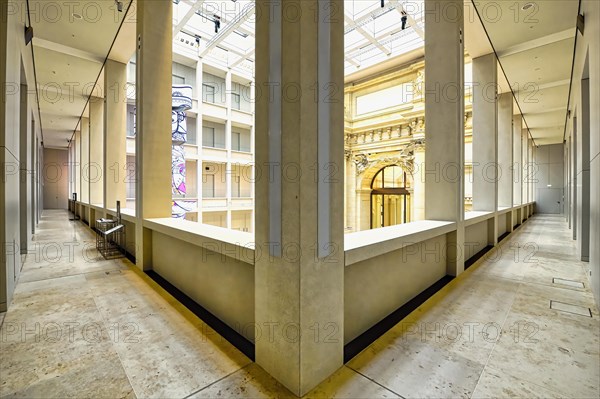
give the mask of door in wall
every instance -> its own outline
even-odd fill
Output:
[[[44,194],[44,209],[67,209],[68,205],[68,152],[67,150],[44,148],[44,167],[42,172],[44,181],[43,196]]]

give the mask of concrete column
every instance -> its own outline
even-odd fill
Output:
[[[203,173],[203,162],[202,164],[203,156],[203,108],[202,93],[203,75],[203,67],[202,60],[199,59],[196,66],[196,97],[198,105],[198,110],[196,122],[196,136],[198,156],[197,165],[198,209],[198,223],[202,223],[203,219],[202,205],[203,203],[202,179]]]
[[[532,146],[531,153],[532,157],[531,160],[534,173],[533,179],[531,179],[531,201],[534,202],[536,201],[536,185],[538,177],[539,169],[537,165],[536,156],[536,151],[537,151],[534,140],[533,142],[532,140]],[[531,211],[532,215],[535,208],[535,206],[533,206]]]
[[[522,205],[522,183],[521,185],[522,177],[522,141],[521,137],[522,133],[522,114],[516,114],[513,118],[513,163],[512,167],[513,185],[513,206]]]
[[[103,157],[104,147],[104,107],[103,100],[98,98],[92,97],[89,103],[90,137],[89,171],[90,197],[90,204],[104,206],[104,185],[103,181],[107,172],[103,169],[104,155]],[[94,221],[90,221],[93,226]]]
[[[535,166],[533,158],[533,139],[528,139],[528,176],[527,180],[528,186],[528,203],[531,203],[533,200],[533,183],[536,177],[536,173]]]
[[[232,160],[231,156],[232,152],[232,142],[231,138],[232,132],[232,74],[230,70],[226,72],[225,85],[225,90],[227,113],[227,119],[225,125],[225,140],[227,155],[227,162],[225,165],[225,176],[226,192],[227,204],[226,227],[231,230],[232,222],[232,191],[231,187],[232,183]]]
[[[457,231],[447,236],[447,274],[456,276],[464,271],[464,192],[464,77],[463,0],[425,0],[425,25],[426,29],[425,52],[425,124],[427,143],[425,162],[425,218],[429,220],[443,220],[457,222]]]
[[[479,85],[473,89],[473,141],[472,145],[473,161],[473,211],[496,211],[498,198],[498,181],[497,177],[498,151],[497,145],[498,141],[497,72],[497,62],[495,54],[493,53],[473,59],[473,81]]]
[[[30,194],[31,196],[30,213],[28,218],[31,234],[35,234],[35,230],[37,223],[37,217],[36,219],[38,205],[37,192],[38,177],[36,165],[37,163],[37,149],[36,144],[37,142],[36,123],[33,117],[31,121],[30,138],[30,144],[29,149],[30,153],[29,168],[29,172],[31,176],[30,181]]]
[[[576,166],[576,170],[578,181],[577,189],[578,203],[577,209],[578,229],[577,235],[578,239],[577,245],[579,256],[582,261],[589,261],[590,257],[590,221],[591,217],[590,200],[590,164],[590,103],[590,79],[583,79],[581,82],[581,106],[578,112],[578,121],[579,125],[577,130],[578,136],[577,144],[578,162]]]
[[[137,119],[136,152],[136,265],[144,271],[152,268],[152,231],[142,227],[145,218],[170,218],[172,213],[171,174],[172,146],[171,131],[172,89],[172,21],[173,5],[171,1],[152,2],[138,1],[136,35],[137,44],[136,97]]]
[[[344,264],[343,259],[343,183],[344,141],[343,90],[344,85],[343,56],[344,18],[328,18],[332,10],[343,11],[342,0],[324,2],[312,0],[286,1],[286,5],[298,10],[296,18],[289,18],[289,8],[282,10],[282,2],[258,0],[256,31],[256,165],[262,169],[256,176],[256,245],[262,251],[255,264],[255,319],[265,335],[256,342],[256,362],[295,394],[302,396],[343,365]],[[283,89],[292,85],[299,89],[300,97],[289,98]],[[327,330],[332,335],[324,339]]]
[[[499,94],[498,105],[498,155],[499,173],[498,192],[498,207],[512,207],[513,199],[512,167],[513,161],[513,96],[511,92]]]
[[[411,221],[416,221],[425,220],[425,175],[424,171],[425,165],[425,150],[426,152],[424,141],[415,146],[414,155],[415,172],[413,176],[412,210],[412,217]]]
[[[522,177],[521,181],[522,193],[522,199],[521,203],[524,204],[527,202],[527,180],[528,150],[527,146],[528,142],[528,132],[525,128],[521,132],[521,141],[522,139],[521,148],[521,163]],[[521,214],[521,223],[525,219],[523,211]]]
[[[357,179],[356,172],[356,165],[351,156],[346,162],[346,183],[345,183],[347,191],[346,192],[347,203],[345,207],[346,209],[346,222],[345,227],[350,227],[353,229],[350,231],[358,231],[359,229],[358,221],[356,217],[357,213],[356,208],[356,183]]]
[[[104,181],[104,206],[109,209],[116,208],[116,202],[120,201],[122,208],[126,207],[126,189],[125,180],[127,172],[126,157],[127,102],[126,86],[127,82],[127,65],[113,60],[107,60],[104,69],[104,162],[105,177]]]
[[[20,132],[19,145],[19,171],[20,175],[19,186],[20,238],[20,253],[26,253],[31,244],[32,234],[31,229],[33,213],[31,213],[32,197],[31,182],[33,178],[32,173],[32,167],[31,148],[33,147],[31,130],[31,114],[29,106],[30,102],[28,94],[27,85],[20,85],[20,117],[19,128]]]
[[[80,201],[81,193],[80,186],[81,188],[81,175],[80,171],[81,159],[81,152],[80,148],[81,138],[81,133],[79,130],[75,132],[73,147],[74,145],[74,161],[73,165],[74,177],[74,185],[73,190],[70,194],[72,199],[73,193],[77,193],[77,200]]]
[[[81,162],[80,166],[81,170],[80,174],[81,176],[81,197],[80,201],[84,203],[89,203],[90,186],[89,181],[89,163],[90,147],[89,122],[89,118],[82,118],[80,123],[81,139]]]
[[[371,205],[371,189],[365,189],[359,188],[356,190],[357,214],[357,231],[369,230],[371,227],[371,214],[372,210]]]

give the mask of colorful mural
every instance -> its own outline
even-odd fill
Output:
[[[185,196],[187,192],[185,182],[186,170],[184,145],[187,139],[186,111],[192,108],[192,86],[172,86],[172,194],[175,196]],[[193,200],[174,200],[172,204],[172,217],[177,218],[183,218],[187,212],[193,211],[197,209],[197,201]]]

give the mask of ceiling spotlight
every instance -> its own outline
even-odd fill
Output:
[[[117,8],[118,11],[121,12],[123,11],[123,2],[118,0],[115,0],[115,1]]]
[[[401,12],[401,29],[404,30],[406,29],[407,18],[407,14],[403,9]]]
[[[527,10],[534,6],[534,4],[530,2],[531,3],[527,3],[522,6],[522,10]]]
[[[219,33],[218,32],[221,26],[220,16],[214,14],[213,17],[214,17],[215,33]]]

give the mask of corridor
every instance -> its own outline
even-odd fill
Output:
[[[552,397],[597,398],[600,394],[600,318],[589,287],[585,263],[575,261],[575,245],[563,217],[536,215],[498,246],[314,390],[307,397],[383,398],[462,397]],[[93,248],[94,235],[81,223],[69,221],[66,211],[45,211],[34,239],[36,250],[23,257],[23,269],[9,313],[0,315],[0,397],[210,398],[290,397],[294,396],[126,260],[103,260]]]

